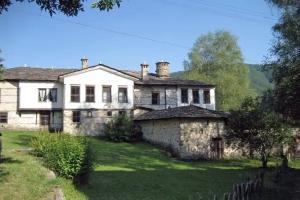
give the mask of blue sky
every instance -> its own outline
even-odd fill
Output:
[[[4,65],[8,67],[22,66],[47,67],[59,67],[76,68],[80,67],[80,57],[87,57],[90,65],[100,63],[123,69],[139,70],[139,64],[145,61],[150,64],[151,71],[155,70],[155,61],[166,60],[170,62],[172,72],[183,70],[182,62],[187,59],[187,55],[196,39],[201,35],[210,31],[223,30],[229,31],[238,37],[238,42],[241,48],[246,63],[261,63],[272,44],[272,32],[271,28],[277,21],[278,15],[275,9],[270,7],[264,0],[124,0],[120,8],[109,12],[103,12],[90,8],[92,1],[86,1],[85,6],[85,12],[80,13],[77,17],[67,17],[63,15],[56,15],[51,18],[48,13],[41,11],[32,3],[20,3],[16,2],[10,7],[8,12],[4,12],[0,17],[1,34],[0,41],[1,56],[5,59]]]

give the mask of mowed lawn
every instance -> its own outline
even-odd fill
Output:
[[[248,177],[253,177],[260,163],[257,161],[246,160],[236,161],[213,161],[183,162],[169,157],[162,151],[148,144],[140,143],[136,144],[120,143],[114,143],[94,138],[90,138],[95,159],[94,169],[89,176],[89,180],[87,184],[79,186],[74,186],[71,181],[61,178],[57,178],[54,180],[49,180],[45,175],[47,171],[40,160],[23,152],[16,151],[16,149],[24,148],[28,147],[31,137],[39,133],[25,132],[4,132],[3,136],[4,158],[4,162],[0,164],[0,200],[5,199],[42,199],[56,186],[60,186],[63,190],[67,199],[94,199],[117,200],[185,200],[195,200],[200,196],[210,200],[214,193],[220,195],[231,190],[233,184],[244,180]]]

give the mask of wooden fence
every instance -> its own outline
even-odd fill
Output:
[[[253,180],[248,180],[248,181],[233,185],[233,188],[231,192],[227,193],[224,194],[223,197],[219,198],[218,199],[217,195],[214,195],[213,200],[259,200],[262,194],[264,183],[264,171],[262,170],[260,170],[257,174],[255,179]],[[202,200],[202,198],[199,198],[199,200]]]

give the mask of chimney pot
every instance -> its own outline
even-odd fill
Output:
[[[82,69],[85,69],[89,67],[88,64],[88,59],[87,58],[83,58],[81,59]]]
[[[149,63],[148,65],[145,61],[144,63],[140,64],[141,68],[141,79],[144,80],[148,78],[149,67]]]
[[[156,73],[158,77],[169,77],[169,62],[165,61],[162,60],[162,61],[157,62],[156,65]]]

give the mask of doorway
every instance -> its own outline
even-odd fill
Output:
[[[212,138],[211,148],[212,154],[212,158],[215,159],[221,159],[223,158],[224,150],[224,143],[223,138],[219,137],[215,137],[217,138]]]
[[[47,130],[47,131],[49,130],[50,120],[50,111],[41,111],[40,114],[40,126],[42,130]]]

